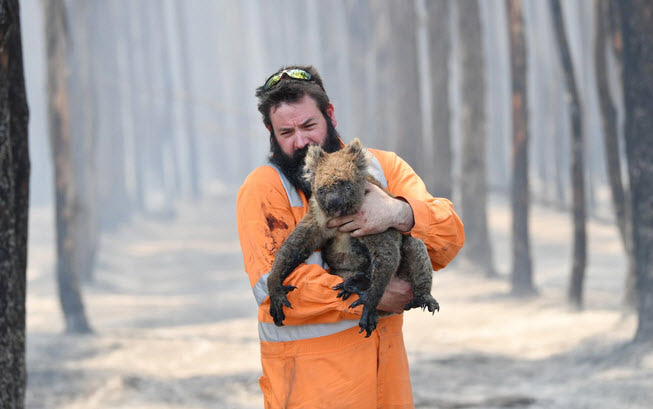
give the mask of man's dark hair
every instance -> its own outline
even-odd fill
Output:
[[[329,121],[326,111],[330,102],[329,98],[324,89],[321,77],[316,69],[312,66],[301,66],[295,65],[280,68],[277,72],[290,69],[301,69],[311,74],[311,80],[301,80],[292,78],[287,75],[283,76],[280,81],[269,89],[265,90],[264,85],[256,89],[256,96],[258,99],[258,109],[262,114],[264,125],[271,128],[270,112],[272,108],[277,107],[283,103],[293,103],[298,101],[308,94],[317,104],[318,108]]]

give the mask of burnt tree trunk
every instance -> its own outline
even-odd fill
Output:
[[[194,106],[192,98],[193,91],[189,57],[188,54],[189,42],[187,36],[186,11],[186,6],[184,2],[179,1],[175,3],[176,18],[179,46],[179,55],[181,60],[179,65],[181,81],[184,97],[182,102],[183,110],[183,126],[188,149],[187,154],[188,155],[187,162],[191,197],[195,200],[200,199],[199,169],[198,165],[197,138],[196,120],[194,114]]]
[[[601,116],[605,155],[608,178],[611,191],[612,203],[616,221],[628,261],[628,269],[626,279],[624,301],[627,306],[635,307],[635,281],[634,258],[629,212],[630,202],[629,194],[624,187],[622,179],[616,107],[610,94],[607,67],[608,62],[606,52],[610,31],[609,11],[618,11],[609,9],[608,0],[595,0],[596,12],[596,33],[594,54],[597,86]]]
[[[450,18],[451,19],[450,0],[435,0],[427,2],[428,28],[431,88],[431,113],[433,120],[433,139],[434,145],[433,164],[434,168],[433,183],[429,190],[434,196],[452,198],[452,154],[450,124],[451,118],[451,109],[448,96],[448,87],[450,79],[449,72],[449,66],[451,51]]]
[[[653,172],[653,92],[653,3],[646,0],[633,0],[620,3],[623,35],[623,81],[625,105],[625,135],[631,191],[632,211],[632,228],[637,284],[637,309],[639,318],[635,341],[653,341],[653,251]]]
[[[168,51],[170,45],[167,34],[168,28],[164,12],[166,8],[162,3],[152,9],[154,20],[158,23],[153,32],[153,38],[157,52],[156,55],[157,65],[160,70],[160,79],[159,84],[160,88],[157,93],[157,98],[160,102],[158,126],[157,134],[161,148],[161,158],[164,195],[166,204],[166,210],[169,211],[175,199],[179,198],[181,194],[181,174],[175,140],[175,127],[173,97],[173,82],[171,66],[173,62]]]
[[[28,110],[24,78],[19,6],[17,0],[0,0],[0,407],[11,409],[24,409],[26,382],[25,348],[26,278],[30,165],[28,147]]]
[[[121,91],[117,49],[118,27],[119,21],[116,17],[116,2],[88,2],[93,11],[91,19],[92,23],[89,34],[94,40],[94,71],[98,78],[95,96],[95,103],[98,110],[97,143],[97,166],[98,180],[103,182],[97,184],[97,192],[99,203],[98,216],[100,225],[105,229],[114,229],[121,223],[129,220],[130,204],[126,183],[124,148],[125,132],[123,116],[121,112]]]
[[[342,136],[353,139],[355,134],[350,131],[350,125],[354,116],[363,115],[362,106],[358,106],[353,112],[351,103],[352,99],[351,92],[353,87],[349,85],[349,70],[351,54],[348,33],[346,9],[343,0],[327,1],[313,0],[308,2],[310,15],[307,19],[312,30],[316,30],[314,44],[308,44],[311,51],[310,58],[321,72],[323,80],[328,84],[327,91],[332,101],[337,101],[336,112]],[[364,85],[363,77],[358,77],[357,87],[362,89]],[[365,21],[359,21],[354,24],[365,24]],[[364,50],[362,55],[356,58],[364,57]]]
[[[394,57],[391,52],[392,36],[391,19],[389,9],[386,2],[378,2],[370,1],[369,3],[372,25],[372,47],[374,55],[374,59],[372,76],[374,81],[370,96],[375,109],[373,116],[375,120],[372,124],[373,129],[372,133],[374,144],[382,149],[392,150],[393,146],[394,133],[392,117],[397,113],[392,111],[392,107],[387,96],[393,95],[392,82],[387,79],[394,78],[392,66]]]
[[[369,94],[374,88],[373,83],[373,77],[370,73],[374,65],[374,51],[372,45],[372,16],[369,2],[365,0],[354,0],[345,2],[347,25],[347,37],[349,41],[349,70],[350,74],[346,85],[350,88],[350,92],[352,112],[348,138],[359,137],[367,144],[373,144],[374,132],[370,132],[370,124],[374,123],[374,103],[369,99]]]
[[[470,263],[472,269],[481,271],[488,275],[495,275],[488,229],[487,209],[486,150],[484,64],[479,5],[477,0],[469,0],[458,3],[458,29],[460,42],[461,74],[461,148],[462,154],[461,193],[462,215],[466,231],[466,243],[462,253],[465,260]]]
[[[78,211],[81,199],[78,186],[76,185],[69,106],[69,82],[68,53],[69,35],[64,2],[60,0],[48,0],[44,2],[48,72],[48,114],[50,138],[55,174],[56,229],[57,233],[57,277],[59,296],[66,324],[66,331],[74,333],[87,333],[91,331],[86,316],[80,288],[80,276],[75,262],[78,252],[78,237],[75,233],[79,228],[80,219]]]
[[[138,30],[140,47],[138,52],[140,59],[139,63],[141,76],[138,84],[141,92],[140,105],[140,117],[142,133],[136,137],[139,141],[136,159],[139,163],[137,168],[141,173],[141,184],[143,199],[143,210],[150,213],[153,209],[151,203],[152,191],[161,194],[164,190],[164,182],[161,145],[157,140],[157,129],[159,122],[156,97],[157,71],[156,67],[159,62],[156,58],[152,27],[155,23],[152,16],[152,8],[157,6],[150,2],[135,2],[136,10],[132,11],[137,15],[136,24]]]
[[[135,208],[142,213],[146,208],[145,198],[146,183],[145,172],[145,164],[150,122],[146,117],[147,96],[143,88],[147,77],[145,72],[144,49],[142,32],[143,28],[140,24],[140,6],[134,2],[130,2],[126,5],[125,16],[126,20],[125,25],[126,29],[124,34],[125,38],[127,59],[130,92],[132,141],[130,161],[133,167],[133,173],[134,193],[133,198]]]
[[[70,114],[71,122],[75,124],[72,128],[74,144],[75,175],[80,197],[78,213],[79,221],[75,234],[79,245],[75,260],[76,265],[75,269],[80,272],[80,276],[83,280],[90,281],[94,278],[93,274],[99,241],[98,220],[97,181],[96,156],[97,126],[98,120],[96,97],[97,92],[95,71],[93,61],[98,57],[94,53],[96,48],[91,45],[94,27],[92,16],[97,6],[89,2],[78,0],[71,3],[72,8],[71,15],[75,23],[72,27],[71,40],[74,50],[72,72],[73,77],[79,79],[71,83],[71,110]]]
[[[416,34],[417,19],[414,1],[404,2],[396,2],[392,1],[387,3],[390,10],[390,17],[392,37],[392,78],[401,78],[401,81],[390,81],[393,85],[393,97],[389,98],[394,107],[392,120],[394,124],[393,132],[388,135],[394,142],[395,146],[393,150],[413,167],[418,174],[425,174],[425,156],[423,150],[422,118],[420,105],[420,79],[418,67],[417,41]],[[387,77],[382,80],[387,81]]]
[[[513,148],[512,159],[513,174],[511,195],[512,203],[512,259],[511,290],[513,294],[520,296],[531,295],[535,293],[533,281],[529,228],[529,171],[528,148],[529,141],[528,124],[528,99],[526,75],[527,71],[526,44],[524,30],[522,0],[507,0],[507,7],[509,30],[511,67],[512,89]]]
[[[583,172],[584,167],[583,160],[583,140],[581,104],[574,76],[574,69],[565,32],[563,16],[559,0],[551,0],[551,6],[556,36],[560,52],[561,62],[570,98],[569,103],[572,125],[571,168],[573,199],[574,245],[572,270],[568,295],[570,303],[578,308],[582,308],[583,302],[583,287],[586,265],[586,215],[585,192]]]

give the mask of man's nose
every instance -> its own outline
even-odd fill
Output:
[[[297,131],[295,145],[296,149],[301,149],[303,148],[310,143],[310,141],[307,134],[301,131]]]

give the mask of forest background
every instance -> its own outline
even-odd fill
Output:
[[[368,146],[395,151],[420,173],[432,195],[452,198],[466,226],[466,245],[454,264],[435,275],[434,293],[444,308],[435,318],[407,313],[406,336],[417,407],[643,408],[653,397],[653,272],[649,252],[653,245],[652,161],[653,75],[653,5],[645,1],[307,0],[132,1],[26,0],[2,0],[2,126],[0,142],[2,263],[0,297],[4,311],[0,325],[0,408],[81,407],[261,407],[255,303],[242,268],[235,227],[235,192],[249,172],[264,162],[270,145],[257,108],[253,90],[284,64],[313,64],[319,69],[336,110],[339,131],[345,141],[358,137]]]

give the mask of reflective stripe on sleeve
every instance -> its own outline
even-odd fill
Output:
[[[344,320],[333,323],[309,324],[293,326],[286,326],[278,327],[273,323],[267,323],[259,322],[259,337],[261,341],[274,342],[284,342],[300,340],[325,336],[330,335],[349,329],[358,325],[358,320]]]
[[[283,186],[286,192],[291,207],[303,207],[303,203],[296,188],[295,188],[283,173],[277,166],[271,163],[266,164],[276,170],[280,177]]]
[[[270,273],[268,272],[259,278],[259,279],[252,289],[257,303],[260,306],[268,295],[269,295],[267,283]],[[305,261],[306,264],[315,264],[319,265],[326,270],[329,269],[328,265],[323,261],[322,256],[320,251],[316,251],[308,257]]]
[[[372,155],[372,159],[369,164],[367,169],[368,173],[376,179],[385,188],[389,187],[386,179],[382,168],[380,163],[376,157],[376,156]]]

